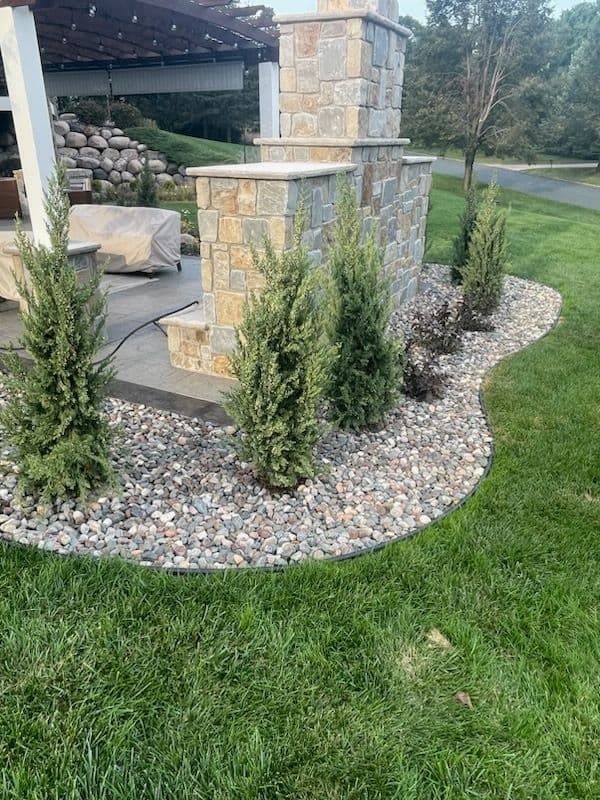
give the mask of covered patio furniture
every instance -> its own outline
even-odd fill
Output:
[[[181,217],[178,212],[152,208],[128,207],[105,205],[76,205],[70,209],[70,238],[74,240],[92,241],[100,243],[101,247],[98,256],[99,263],[105,271],[110,273],[153,272],[159,269],[170,267],[180,268]]]

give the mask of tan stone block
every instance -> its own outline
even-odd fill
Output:
[[[349,148],[319,147],[311,147],[310,154],[310,161],[319,161],[340,163],[349,161],[350,157]]]
[[[280,111],[286,113],[295,113],[302,110],[302,96],[294,93],[281,94],[280,101]]]
[[[308,58],[316,56],[318,49],[321,27],[320,23],[306,23],[296,25],[295,44],[295,58]]]
[[[347,77],[350,78],[362,77],[363,43],[361,39],[349,39],[347,43]]]
[[[316,94],[305,94],[301,96],[301,110],[305,112],[311,113],[315,113],[319,110],[320,106],[320,95]]]
[[[199,347],[195,342],[189,341],[184,341],[182,343],[180,352],[184,355],[194,358],[199,358],[200,354]]]
[[[201,258],[206,259],[210,259],[211,255],[211,245],[208,243],[201,243],[200,248],[200,254]]]
[[[207,260],[202,262],[201,267],[201,274],[202,288],[204,292],[211,292],[213,289],[213,264],[212,260]]]
[[[221,242],[234,243],[242,243],[242,227],[241,220],[237,217],[221,217],[219,225],[219,238]],[[216,260],[216,251],[213,256]]]
[[[181,348],[181,342],[180,329],[175,326],[171,325],[167,327],[168,343],[168,348],[170,352],[178,352]]]
[[[297,67],[297,91],[300,93],[317,93],[320,89],[320,84],[318,72],[318,63],[316,59],[301,61]]]
[[[235,214],[238,212],[237,201],[237,181],[233,179],[213,178],[211,181],[211,206],[224,213],[231,214]]]
[[[289,184],[285,181],[266,180],[259,182],[258,189],[257,214],[261,216],[282,215],[287,213],[289,198]],[[256,237],[254,241],[260,241],[260,237]],[[245,226],[249,227],[248,221],[245,221]],[[257,227],[259,227],[257,219]],[[265,227],[261,224],[261,228]]]
[[[215,252],[214,257],[213,280],[214,289],[229,289],[229,273],[230,269],[229,252]]]
[[[346,26],[346,36],[349,38],[366,38],[364,34],[366,34],[366,24],[362,19],[358,18],[356,19],[348,19]]]
[[[292,120],[292,136],[301,138],[314,136],[317,135],[317,123],[315,115],[304,113],[294,114]]]
[[[296,92],[296,68],[284,68],[280,70],[280,88],[281,92]]]
[[[368,125],[368,113],[366,109],[353,107],[346,107],[346,135],[349,137],[356,137],[360,138],[366,136]]]
[[[294,36],[293,35],[281,35],[279,45],[279,59],[280,67],[284,68],[293,67],[295,62],[294,41]]]
[[[346,20],[334,20],[336,21],[325,22],[322,24],[321,33],[321,38],[327,38],[344,36],[346,32]]]
[[[269,234],[273,247],[279,249],[283,249],[291,246],[293,238],[293,222],[290,218],[274,217],[269,222]]]
[[[257,190],[256,181],[252,180],[240,180],[238,188],[238,209],[240,214],[248,216],[254,216],[256,212],[256,202]]]
[[[229,326],[239,326],[242,320],[245,297],[243,293],[220,291],[215,291],[216,315],[217,324]]]
[[[229,377],[231,374],[231,361],[229,356],[225,355],[215,355],[213,359],[212,366],[212,370],[214,374],[226,377]]]
[[[197,204],[200,209],[207,209],[210,205],[210,188],[209,179],[201,177],[196,179],[196,188]]]
[[[230,265],[232,269],[250,269],[253,265],[252,253],[248,247],[240,246],[232,246],[230,252]]]

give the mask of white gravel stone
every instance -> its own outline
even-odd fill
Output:
[[[453,509],[473,490],[485,472],[492,452],[492,439],[478,395],[484,376],[499,360],[533,342],[550,329],[560,313],[561,297],[554,289],[510,276],[491,332],[466,332],[462,350],[441,360],[448,377],[446,396],[429,404],[404,398],[387,418],[383,431],[354,434],[331,431],[317,447],[318,476],[291,492],[275,494],[256,481],[251,465],[239,462],[231,438],[237,430],[114,399],[106,401],[111,420],[118,432],[113,463],[121,481],[121,493],[92,498],[86,506],[71,501],[49,507],[30,497],[16,501],[16,470],[0,430],[0,538],[55,552],[124,557],[145,566],[182,570],[277,567],[310,559],[319,560],[359,553],[407,536]],[[436,297],[449,298],[457,291],[450,283],[447,268],[432,264],[424,272],[424,292],[415,302],[429,305]],[[392,319],[392,329],[401,335],[413,311],[405,306]],[[0,383],[0,405],[6,400]]]

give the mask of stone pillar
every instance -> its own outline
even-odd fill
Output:
[[[229,356],[235,347],[236,339],[235,328],[241,323],[244,304],[249,294],[263,286],[263,276],[256,269],[252,256],[252,246],[260,252],[265,235],[269,237],[276,250],[283,251],[292,246],[296,213],[301,196],[311,210],[310,223],[303,240],[316,264],[321,260],[324,239],[333,221],[337,173],[355,171],[352,164],[305,163],[266,163],[198,168],[187,170],[196,180],[201,256],[203,301],[201,309],[164,318],[161,322],[167,326],[171,363],[176,367],[217,375],[228,375],[230,368]]]
[[[295,213],[301,186],[306,188],[312,223],[305,240],[316,263],[326,256],[326,237],[322,233],[335,219],[335,174],[346,173],[359,197],[365,231],[376,225],[384,255],[384,265],[397,304],[411,298],[417,291],[425,238],[425,227],[432,158],[408,159],[402,153],[407,140],[400,138],[400,118],[406,42],[410,32],[399,24],[397,0],[319,0],[317,13],[277,17],[280,28],[280,136],[259,138],[263,164],[191,169],[187,173],[197,178],[204,306],[198,313],[167,319],[172,364],[208,373],[228,374],[229,356],[235,345],[235,328],[239,323],[248,293],[261,287],[261,276],[256,273],[250,255],[250,242],[260,245],[262,234],[269,234],[276,248],[283,250],[291,245]]]

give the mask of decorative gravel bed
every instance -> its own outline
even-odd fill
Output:
[[[231,439],[232,431],[204,422],[117,400],[109,400],[111,418],[120,429],[114,462],[122,484],[122,493],[96,498],[86,506],[68,502],[48,508],[27,497],[19,505],[14,496],[16,476],[9,452],[0,437],[0,537],[49,551],[103,556],[118,555],[146,566],[185,570],[283,566],[304,560],[347,556],[410,535],[461,502],[483,477],[491,455],[492,439],[480,401],[479,390],[486,372],[502,358],[534,341],[550,329],[559,315],[561,299],[556,290],[509,276],[492,332],[465,333],[462,351],[441,358],[449,379],[445,397],[430,404],[404,399],[388,419],[384,430],[356,435],[330,431],[318,447],[319,478],[308,481],[294,493],[276,494],[256,482],[250,464],[239,464]],[[450,298],[454,293],[446,266],[430,265],[425,272],[427,285],[418,302],[427,305],[435,298]],[[393,319],[393,329],[400,333],[407,324],[408,312],[403,308]],[[0,404],[6,397],[0,384]]]

